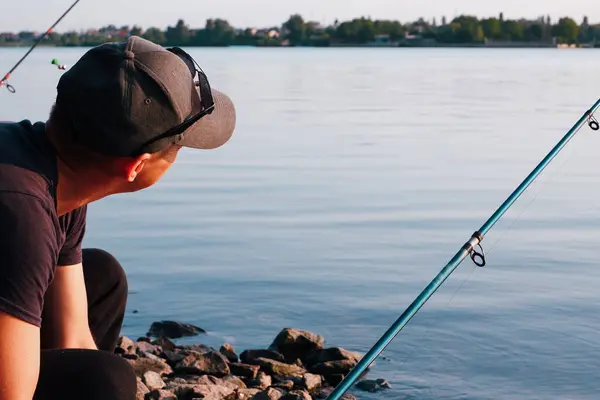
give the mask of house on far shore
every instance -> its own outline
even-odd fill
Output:
[[[397,41],[392,41],[390,35],[388,34],[378,34],[374,36],[374,40],[370,42],[367,43],[366,46],[373,47],[395,47],[399,46]]]

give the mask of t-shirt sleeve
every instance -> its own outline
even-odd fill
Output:
[[[57,260],[58,244],[56,238],[56,228],[49,211],[41,200],[29,195],[11,192],[0,192],[0,310],[11,315],[34,325],[40,326],[44,295],[53,277]]]
[[[85,233],[86,225],[87,206],[84,206],[70,212],[66,222],[66,239],[59,253],[58,260],[58,266],[65,266],[77,264],[82,262],[82,244]]]

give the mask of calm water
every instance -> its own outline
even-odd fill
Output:
[[[597,98],[600,52],[587,50],[309,49],[190,49],[215,86],[231,94],[238,107],[238,131],[228,145],[214,152],[183,151],[179,162],[158,185],[145,192],[106,199],[91,206],[86,246],[102,247],[116,254],[129,274],[131,296],[123,334],[136,337],[144,334],[152,321],[171,318],[199,325],[210,331],[209,336],[195,339],[214,346],[228,340],[239,350],[267,346],[280,329],[291,325],[325,335],[328,344],[366,352],[459,248]],[[467,259],[385,351],[386,359],[378,359],[371,376],[388,378],[394,389],[378,394],[360,394],[363,399],[597,399],[600,395],[600,272],[598,242],[600,238],[600,134],[584,129],[494,228],[484,242],[489,265],[481,269]],[[0,119],[46,119],[61,72],[49,63],[54,56],[62,63],[73,64],[84,49],[37,49],[14,74],[15,95],[0,90]],[[4,73],[27,49],[0,49],[0,73]]]

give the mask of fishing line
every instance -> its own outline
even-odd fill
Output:
[[[25,59],[42,40],[47,37],[58,24],[75,6],[80,0],[76,0],[61,16],[43,35],[41,35],[25,54],[5,75],[0,81],[0,87],[5,85],[9,92],[14,93],[16,92],[15,88],[7,82],[7,81],[11,75]]]
[[[485,252],[488,256],[492,252],[493,248],[503,239],[508,231],[511,230],[514,224],[521,219],[522,215],[528,210],[530,206],[544,189],[560,175],[566,165],[573,158],[573,148],[570,149],[568,155],[558,168],[555,173],[551,174],[549,178],[541,182],[537,191],[537,192],[521,211],[501,233],[500,237],[490,246],[489,246]],[[448,308],[461,290],[471,278],[475,270],[478,270],[478,265],[474,263],[470,271],[452,295],[448,301],[443,307]],[[408,355],[402,359],[396,367],[401,368],[409,361],[415,360],[412,357],[418,345],[414,345]],[[424,333],[419,339],[419,341],[425,340],[431,331],[430,327],[426,327]],[[438,319],[432,319],[429,324],[431,326],[435,326]],[[578,132],[581,128],[581,127],[575,131]]]
[[[561,172],[564,172],[563,169],[566,165],[573,157],[573,152],[572,147],[569,154],[562,163],[557,169],[555,173],[550,175],[549,178],[540,182],[538,190],[533,197],[520,212],[510,223],[506,228],[502,230],[498,238],[490,245],[486,251],[488,255],[491,253],[494,248],[505,236],[515,223],[519,221],[523,215],[529,208],[537,198],[544,189],[546,187],[551,183],[555,181],[558,176],[561,176]],[[581,127],[574,132],[576,133],[580,131]]]
[[[325,400],[339,400],[369,367],[378,356],[448,278],[467,256],[470,256],[475,265],[482,267],[486,265],[485,256],[481,243],[486,235],[513,204],[575,135],[585,123],[593,130],[598,132],[600,125],[594,116],[594,112],[600,107],[600,99],[598,99],[579,119],[563,137],[506,199],[480,228],[472,234],[470,238],[448,262],[394,323],[390,327],[335,388]],[[481,252],[475,250],[477,245]]]

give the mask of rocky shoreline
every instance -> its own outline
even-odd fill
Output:
[[[138,378],[137,400],[188,400],[195,399],[218,400],[301,400],[324,399],[361,358],[361,354],[338,347],[325,347],[325,337],[308,331],[291,328],[282,329],[267,349],[246,349],[238,355],[232,346],[225,343],[218,349],[201,344],[177,345],[169,339],[187,336],[194,336],[205,331],[195,326],[169,321],[153,323],[147,335],[156,337],[142,337],[134,341],[126,337],[121,337],[115,352],[127,360],[133,367]],[[366,372],[353,388],[352,393],[347,393],[342,399],[351,400],[359,398],[355,390],[372,392],[391,387],[384,379],[366,379]]]

